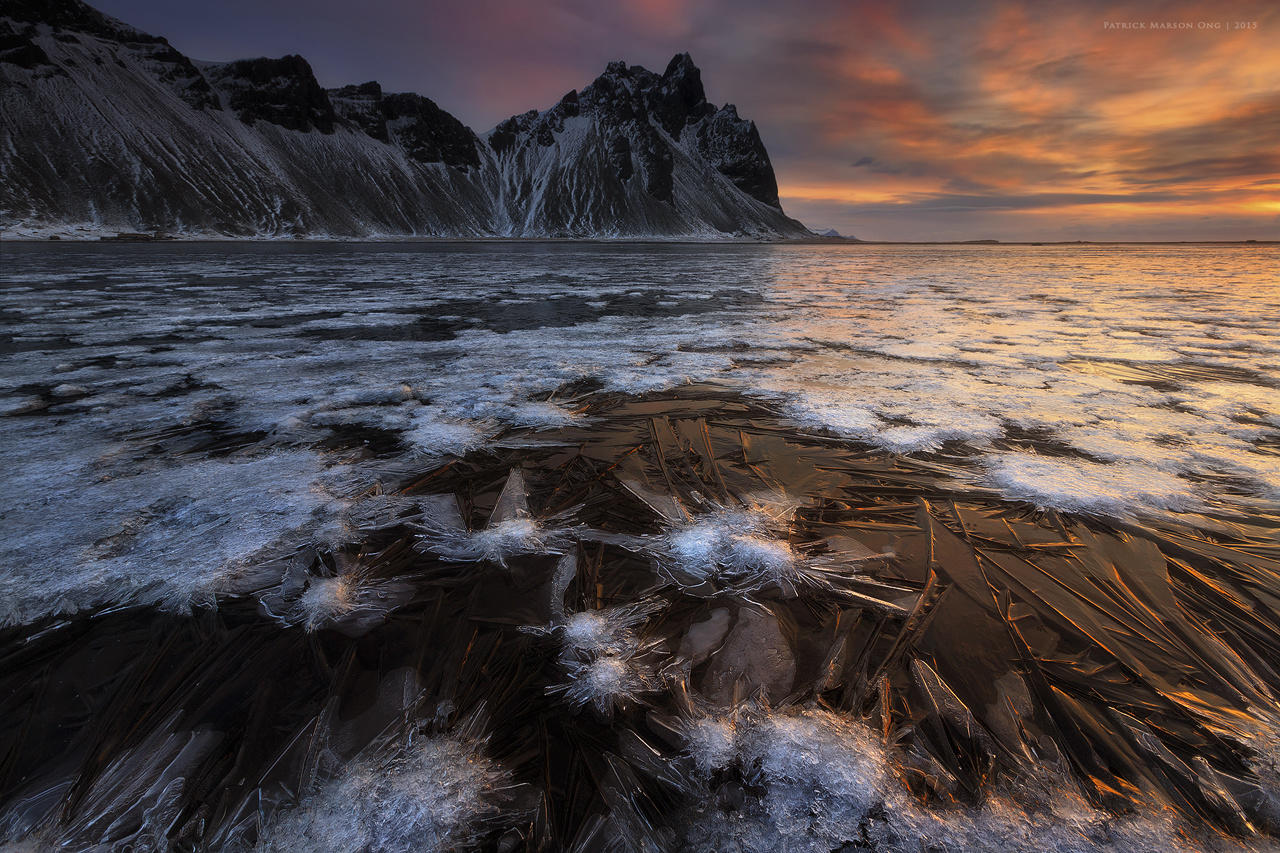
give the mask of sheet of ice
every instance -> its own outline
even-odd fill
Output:
[[[691,624],[678,647],[677,654],[682,666],[689,668],[702,664],[722,644],[730,628],[731,614],[730,609],[723,607],[716,607],[709,612],[706,619]]]
[[[971,247],[578,245],[7,245],[0,275],[0,508],[6,532],[3,580],[16,620],[165,587],[174,595],[325,509],[323,469],[347,458],[313,450],[324,441],[368,442],[372,457],[458,454],[473,449],[507,426],[556,427],[581,418],[553,394],[564,383],[588,380],[606,389],[636,393],[707,380],[778,403],[802,427],[825,430],[893,452],[965,454],[975,480],[1043,505],[1108,513],[1152,513],[1280,500],[1280,292],[1273,246]],[[164,531],[164,498],[202,482],[192,510],[209,522],[198,536],[153,542],[162,559],[125,567],[113,555],[84,557],[86,545],[131,529]],[[224,459],[185,449],[183,436],[205,429],[257,443],[253,453]],[[1048,446],[1062,468],[1028,468],[1023,452]],[[355,474],[373,480],[386,458],[371,458]]]
[[[307,451],[278,451],[256,456],[135,465],[133,460],[113,460],[71,447],[54,448],[38,430],[9,430],[7,479],[10,488],[3,498],[4,539],[0,546],[0,624],[23,623],[50,613],[69,612],[126,599],[179,608],[212,601],[219,592],[234,588],[237,572],[256,556],[285,551],[314,537],[346,504],[339,490],[343,469],[326,468],[319,456]]]
[[[218,746],[224,736],[217,731],[177,731],[173,725],[165,725],[114,757],[98,774],[91,785],[75,799],[75,807],[68,810],[63,821],[58,820],[65,784],[13,803],[0,818],[0,849],[8,853],[69,849],[156,850],[167,846],[166,834],[181,812],[181,797],[201,759]]]
[[[578,569],[577,550],[572,549],[559,559],[553,572],[548,591],[549,601],[549,608],[553,625],[562,622],[566,616],[565,595],[570,585],[576,577]]]

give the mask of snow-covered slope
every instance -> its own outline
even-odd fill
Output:
[[[5,0],[0,9],[0,229],[9,234],[151,232],[185,235],[484,236],[666,236],[771,238],[806,235],[804,227],[785,216],[778,203],[773,170],[753,124],[706,102],[697,69],[687,55],[677,56],[662,76],[617,62],[580,94],[571,93],[552,109],[511,118],[481,138],[424,96],[386,93],[375,83],[324,90],[302,56],[220,63],[194,63],[163,41],[98,13],[78,0]]]

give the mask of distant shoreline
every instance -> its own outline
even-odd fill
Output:
[[[745,245],[836,245],[859,246],[1031,246],[1196,245],[1232,246],[1280,246],[1280,239],[1206,240],[1115,240],[1105,241],[1085,240],[1063,241],[941,240],[903,241],[824,237],[765,240],[724,238],[719,239],[640,237],[593,238],[587,237],[443,237],[425,236],[343,237],[328,236],[304,237],[161,236],[137,235],[68,237],[60,236],[41,237],[29,236],[10,237],[0,234],[0,244],[25,244],[46,245],[60,243],[76,245],[119,244],[299,244],[350,244],[373,245],[398,244],[574,244],[607,245],[695,245],[718,246]]]

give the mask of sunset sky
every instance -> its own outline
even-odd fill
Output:
[[[785,210],[808,225],[883,240],[1280,239],[1280,3],[948,2],[763,2],[759,0],[613,0],[418,2],[407,0],[227,0],[217,3],[174,3],[170,0],[98,0],[97,8],[169,40],[195,59],[302,53],[326,86],[377,79],[386,89],[420,91],[481,132],[512,113],[551,106],[569,89],[584,87],[614,58],[661,71],[673,53],[688,50],[701,68],[709,99],[737,104],[740,114],[755,120],[772,157]]]

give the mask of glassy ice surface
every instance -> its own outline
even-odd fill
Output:
[[[541,244],[48,246],[3,246],[0,399],[4,445],[0,505],[5,530],[0,620],[14,622],[127,596],[178,604],[215,593],[239,565],[281,537],[340,524],[352,497],[377,479],[377,471],[343,466],[343,453],[315,451],[315,441],[333,433],[362,435],[408,457],[463,453],[506,425],[561,427],[576,415],[544,399],[563,382],[590,378],[607,389],[638,393],[704,380],[777,401],[795,422],[897,452],[961,454],[971,480],[1036,505],[1122,517],[1181,511],[1241,512],[1280,501],[1280,257],[1273,247],[1158,246],[1004,247],[740,246]],[[223,459],[184,451],[220,441],[255,448]]]
[[[577,849],[611,849],[626,838],[660,849],[829,850],[850,842],[851,826],[871,849],[1101,850],[1264,848],[1280,825],[1275,702],[1253,672],[1266,672],[1275,629],[1228,585],[1194,603],[1258,643],[1228,645],[1168,592],[1163,552],[1124,531],[1194,518],[1197,530],[1273,531],[1280,495],[1280,256],[1273,246],[767,246],[421,243],[415,244],[0,245],[0,558],[0,621],[20,647],[69,649],[67,672],[93,675],[101,647],[142,659],[195,661],[138,738],[104,741],[103,766],[44,766],[0,812],[0,842],[161,846],[179,820],[206,768],[217,766],[233,708],[274,740],[268,769],[228,785],[211,848],[402,850],[535,841],[507,823],[538,809],[504,764],[539,749],[593,768],[608,817],[574,830]],[[814,630],[800,637],[794,614],[859,611],[906,637],[917,609],[935,605],[931,582],[861,570],[901,560],[956,560],[956,539],[920,508],[927,537],[858,535],[916,512],[907,488],[863,528],[841,528],[801,499],[834,468],[817,457],[835,445],[848,456],[903,454],[870,471],[954,479],[966,494],[1104,519],[1114,537],[1094,539],[1080,520],[977,530],[984,558],[1011,577],[1058,565],[1057,587],[1028,586],[1011,610],[979,584],[946,600],[944,633],[967,664],[947,676],[927,648],[900,662],[954,761],[1030,742],[1022,776],[971,805],[926,806],[901,785],[901,766],[938,779],[948,774],[904,726],[882,736],[849,710],[809,700],[837,659]],[[1028,600],[1116,656],[1107,667],[1040,630],[1037,651],[1066,684],[1077,676],[1150,713],[1141,721],[1115,702],[1097,740],[1150,750],[1125,760],[1161,773],[1230,826],[1238,802],[1255,824],[1239,838],[1188,836],[1185,815],[1126,791],[1135,808],[1120,814],[1100,809],[1065,782],[1064,744],[1034,737],[1040,708],[1010,661],[969,650],[992,641],[981,605],[1029,628]],[[646,417],[593,433],[592,407],[571,408],[589,389],[638,395],[695,382],[763,401],[786,427],[762,426],[760,454],[797,479],[796,493],[728,489],[714,464],[668,495],[622,464],[636,441],[663,445]],[[595,500],[568,452],[595,439],[607,443],[613,496]],[[1171,534],[1172,547],[1265,575],[1267,545],[1244,551]],[[485,689],[528,729],[476,714],[469,734],[445,723]],[[1192,767],[1166,748],[1209,738],[1250,742]],[[199,616],[230,600],[251,643],[204,629]],[[407,654],[407,666],[376,682],[356,646]],[[645,518],[621,532],[601,524],[602,506],[628,497]],[[1114,588],[1101,558],[1070,575],[1068,539],[1086,556],[1134,562]],[[1178,680],[1199,668],[1231,685],[1232,706]],[[53,614],[95,611],[82,647]],[[734,432],[741,469],[752,469],[747,437],[708,416],[702,428]],[[457,480],[475,475],[492,501],[469,505]],[[1006,705],[965,705],[955,693],[990,688]],[[527,476],[503,448],[555,462]],[[654,780],[679,793],[675,803],[641,803]],[[545,648],[550,670],[529,669],[524,641]],[[1148,672],[1152,645],[1170,648],[1169,671]],[[423,482],[465,453],[442,487]],[[42,685],[62,677],[23,657]],[[195,639],[154,645],[149,629]],[[558,503],[547,492],[582,478]],[[306,697],[328,678],[334,693]]]

